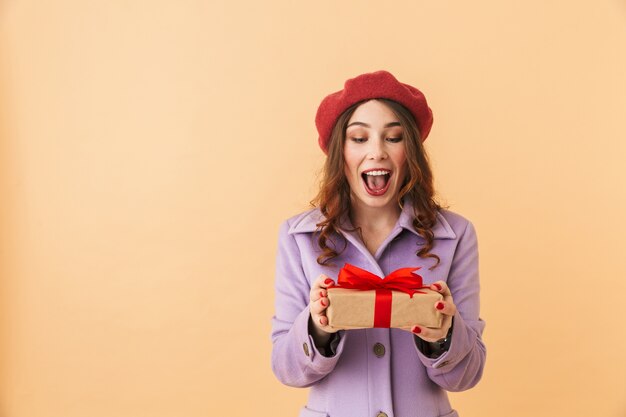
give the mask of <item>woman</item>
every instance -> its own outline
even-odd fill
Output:
[[[433,199],[433,180],[427,156],[422,145],[432,126],[432,113],[423,94],[416,88],[399,82],[388,71],[376,71],[347,80],[343,89],[327,96],[319,106],[316,117],[320,146],[327,155],[320,192],[312,202],[314,208],[285,220],[280,227],[276,271],[276,311],[272,321],[272,369],[281,383],[296,387],[311,387],[308,403],[300,412],[300,416],[361,417],[426,417],[459,416],[449,403],[446,391],[461,391],[473,387],[481,378],[485,362],[486,350],[481,338],[485,323],[479,316],[479,282],[477,238],[473,224],[465,218],[438,205]],[[382,277],[399,268],[419,266],[424,285],[443,294],[443,300],[432,306],[444,316],[442,328],[433,329],[417,323],[409,329],[379,328],[336,330],[329,326],[325,313],[329,304],[326,289],[334,284],[340,270],[347,262]]]

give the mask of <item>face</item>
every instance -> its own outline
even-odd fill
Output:
[[[344,145],[344,171],[350,187],[352,197],[355,203],[378,208],[397,206],[397,196],[406,173],[406,155],[403,134],[403,129],[393,111],[379,100],[370,100],[360,105],[352,115],[348,123]]]

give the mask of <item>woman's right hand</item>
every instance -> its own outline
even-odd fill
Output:
[[[328,326],[328,318],[326,315],[326,310],[330,303],[327,294],[327,288],[328,288],[334,285],[334,281],[322,273],[313,283],[310,293],[310,301],[309,305],[311,318],[317,336],[323,338],[324,336],[329,337],[331,333],[337,332],[339,330]]]

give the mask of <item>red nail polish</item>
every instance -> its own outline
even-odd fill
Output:
[[[321,300],[320,301],[323,306],[326,306],[326,304],[323,299]]]
[[[421,328],[418,326],[414,326],[412,330],[413,333],[419,333],[417,334],[421,333]]]
[[[436,283],[432,284],[440,291],[442,288],[442,286],[440,284]]]
[[[329,278],[328,278],[323,282],[327,285],[329,285],[333,283],[333,280]]]
[[[444,308],[444,304],[441,302],[439,302],[436,306],[436,307],[438,310],[442,310]]]
[[[320,291],[320,297],[324,297],[323,292],[324,291]]]

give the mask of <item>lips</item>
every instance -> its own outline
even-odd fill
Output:
[[[380,196],[385,194],[389,187],[390,183],[390,179],[392,175],[392,171],[388,169],[384,168],[374,168],[363,171],[361,174],[365,189],[367,193],[373,196]]]

